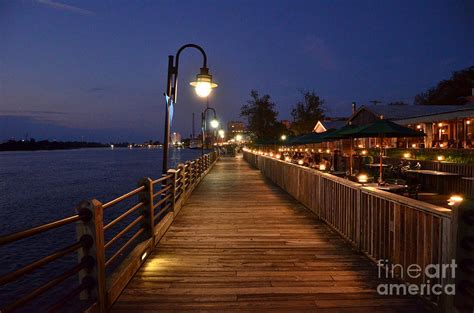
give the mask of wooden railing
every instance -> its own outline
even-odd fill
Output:
[[[362,185],[333,175],[265,156],[246,151],[243,156],[250,164],[259,169],[267,177],[302,203],[361,252],[375,262],[382,260],[388,264],[399,264],[405,269],[412,264],[417,264],[424,269],[427,264],[450,264],[456,245],[452,238],[452,231],[455,223],[452,219],[451,210],[395,194]],[[429,279],[423,274],[415,280],[399,272],[394,274],[408,283],[426,283]],[[429,300],[444,309],[448,300],[439,296],[430,296]],[[449,280],[438,281],[445,285]],[[437,283],[431,279],[431,284]]]
[[[78,275],[79,283],[65,292],[61,298],[50,304],[46,311],[52,312],[70,304],[71,300],[79,295],[80,299],[89,301],[91,311],[106,312],[114,302],[154,247],[164,234],[188,197],[217,160],[217,154],[213,152],[190,162],[178,165],[176,169],[170,169],[166,174],[157,179],[143,178],[137,188],[106,203],[102,203],[95,199],[82,202],[77,208],[77,214],[19,232],[0,237],[0,246],[14,244],[19,241],[75,223],[77,238],[76,242],[66,247],[60,248],[33,262],[0,277],[0,286],[12,283],[35,271],[39,270],[49,264],[74,253],[78,254],[78,263],[60,274],[48,273],[50,278],[42,285],[12,301],[1,309],[2,313],[15,311],[33,302],[52,288],[58,287],[68,278]]]

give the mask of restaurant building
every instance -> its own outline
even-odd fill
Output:
[[[426,136],[420,139],[411,139],[401,138],[391,140],[391,145],[395,147],[429,148],[433,147],[438,148],[474,148],[474,103],[464,105],[365,105],[355,109],[348,122],[356,126],[368,124],[378,119],[382,118],[391,120],[401,125],[406,126],[424,132]],[[366,148],[374,147],[377,144],[376,139],[363,139],[360,144]]]

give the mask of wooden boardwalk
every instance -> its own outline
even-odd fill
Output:
[[[244,160],[237,158],[224,158],[219,161],[194,192],[154,251],[129,284],[113,307],[112,312],[166,311],[269,312],[422,312],[421,302],[412,298],[377,295],[375,287],[381,282],[377,277],[377,268],[362,255],[354,251],[335,233],[295,200],[279,188],[265,180],[258,170],[251,168]]]

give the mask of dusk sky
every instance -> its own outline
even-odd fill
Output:
[[[66,140],[124,141],[163,140],[164,93],[167,71],[167,56],[175,53],[180,46],[187,43],[197,43],[207,51],[209,68],[219,86],[210,97],[210,102],[223,122],[242,119],[239,115],[241,105],[247,101],[251,89],[270,94],[280,113],[279,119],[290,119],[290,108],[300,97],[300,90],[313,90],[326,101],[327,114],[331,116],[349,116],[351,100],[361,105],[375,99],[387,102],[402,100],[411,103],[414,96],[450,76],[452,72],[474,65],[474,1],[273,1],[205,1],[134,1],[0,0],[0,139],[31,137]],[[180,64],[178,97],[172,129],[187,137],[191,132],[192,111],[196,113],[196,132],[199,126],[198,118],[206,103],[196,96],[189,85],[202,65],[201,57],[196,50],[183,51]]]

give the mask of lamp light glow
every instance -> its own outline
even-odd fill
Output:
[[[299,165],[303,165],[304,163],[304,161],[300,159],[298,162]]]
[[[216,128],[219,126],[219,121],[216,119],[214,119],[210,121],[210,126],[215,129]]]
[[[411,154],[407,152],[408,153],[404,153],[403,156],[405,158],[410,158],[411,156]]]
[[[326,165],[324,164],[320,164],[319,166],[319,170],[324,171],[326,170]]]
[[[237,141],[241,141],[243,137],[241,137],[243,136],[239,134],[235,136],[235,138]]]
[[[458,205],[463,201],[463,197],[459,195],[452,195],[448,200],[448,204],[449,206]]]
[[[446,160],[444,159],[446,158],[442,155],[438,155],[440,156],[437,156],[437,160],[440,161]]]
[[[196,81],[190,83],[190,85],[194,87],[195,89],[196,94],[200,97],[207,97],[211,93],[212,89],[217,87],[218,85],[212,81],[212,75],[209,74],[209,69],[204,67],[203,69],[202,67],[200,73],[196,75]]]
[[[360,184],[361,183],[363,184],[368,182],[368,176],[366,174],[362,174],[357,177],[357,178]]]
[[[285,135],[281,135],[281,140],[283,140],[283,141],[287,139],[287,136]]]

